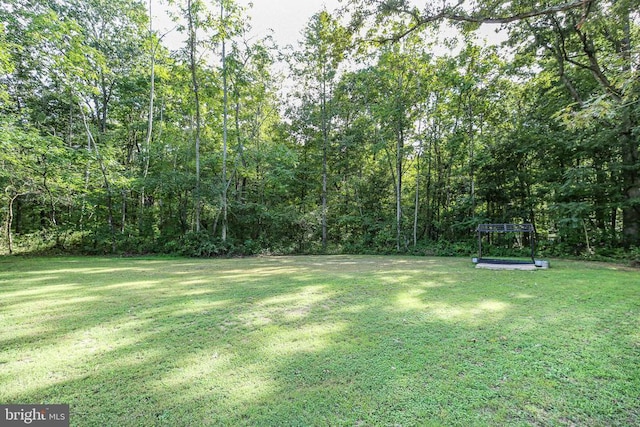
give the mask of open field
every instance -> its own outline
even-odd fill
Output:
[[[467,259],[354,256],[286,257],[213,260],[162,258],[0,258],[0,403],[70,403],[72,426],[338,425],[359,426],[398,425],[640,425],[640,272],[615,265],[554,261],[551,269],[535,272],[475,270]]]

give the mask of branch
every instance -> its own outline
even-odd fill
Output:
[[[553,21],[556,31],[556,41],[553,46],[546,42],[541,43],[541,45],[552,53],[556,60],[559,68],[558,73],[563,84],[569,91],[574,100],[582,107],[584,102],[577,89],[567,76],[565,70],[565,58],[568,56],[566,50],[566,41],[564,35],[556,18],[554,16]]]
[[[582,25],[586,19],[591,9],[591,5],[597,0],[574,0],[570,2],[545,8],[540,10],[532,10],[512,15],[500,16],[492,16],[470,15],[456,12],[463,4],[465,0],[459,0],[454,6],[443,8],[437,13],[420,15],[416,15],[414,11],[409,10],[405,8],[393,9],[395,13],[400,13],[411,16],[413,22],[402,32],[377,41],[387,42],[392,41],[397,42],[419,28],[427,24],[444,20],[480,24],[505,24],[536,17],[552,15],[582,7],[584,10],[581,22],[577,25]]]
[[[588,68],[592,73],[595,78],[608,93],[618,102],[622,101],[622,96],[608,79],[598,61],[596,55],[595,47],[593,42],[586,34],[582,32],[576,27],[576,31],[582,43],[583,51],[588,57],[590,66]]]
[[[563,12],[578,8],[587,6],[587,9],[596,0],[575,0],[572,2],[546,8],[541,10],[533,10],[514,15],[499,17],[492,17],[474,16],[454,14],[445,14],[445,18],[453,21],[462,22],[478,23],[503,24],[509,23],[535,17],[551,15],[561,12]]]

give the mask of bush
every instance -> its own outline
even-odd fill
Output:
[[[173,245],[171,245],[173,252],[181,256],[196,257],[209,257],[231,255],[234,253],[235,245],[228,239],[225,243],[219,238],[211,236],[205,232],[189,232],[179,239],[177,248]]]

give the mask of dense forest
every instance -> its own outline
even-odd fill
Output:
[[[471,254],[475,249],[475,227],[482,222],[535,223],[541,252],[549,256],[640,256],[640,15],[639,0],[456,1],[348,0],[340,11],[319,10],[306,25],[299,44],[292,49],[277,46],[272,39],[250,37],[249,12],[232,0],[173,0],[174,29],[160,31],[150,17],[151,4],[142,0],[0,0],[0,199],[3,253],[28,250],[97,254],[167,253],[200,256],[270,253],[364,253]],[[498,47],[479,42],[475,32],[484,22],[498,25],[506,41]],[[169,49],[167,39],[182,40],[179,49]]]

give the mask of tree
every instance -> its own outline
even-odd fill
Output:
[[[67,240],[82,252],[174,252],[192,255],[269,251],[278,253],[338,250],[347,252],[396,251],[463,253],[475,224],[482,221],[535,222],[542,237],[556,235],[548,246],[559,253],[602,253],[609,247],[636,245],[640,234],[638,137],[640,112],[637,58],[638,0],[522,2],[415,2],[407,0],[350,0],[351,28],[323,9],[309,21],[299,48],[291,58],[294,80],[288,105],[282,99],[282,77],[271,69],[278,52],[269,40],[249,40],[244,10],[231,0],[176,0],[185,43],[177,52],[168,52],[140,0],[77,0],[31,1],[0,0],[0,186],[0,207],[11,252],[25,234],[38,232],[38,239],[65,246]],[[474,43],[472,31],[484,22],[499,22],[508,33],[514,57]],[[436,23],[451,22],[462,33],[445,41],[449,54],[436,53]]]
[[[405,171],[406,145],[414,130],[415,110],[411,107],[417,102],[418,72],[425,65],[419,61],[423,59],[418,52],[410,50],[416,46],[407,46],[411,41],[396,44],[381,54],[378,64],[377,83],[380,97],[375,104],[374,112],[379,122],[381,140],[390,139],[395,142],[394,168],[391,173],[394,178],[395,196],[395,210],[396,250],[400,251],[406,246],[403,225],[403,187]]]
[[[228,192],[231,181],[228,177],[228,125],[229,93],[228,80],[227,57],[227,41],[235,35],[243,32],[242,9],[238,7],[235,3],[229,0],[220,0],[219,30],[215,38],[221,45],[221,61],[222,65],[221,69],[223,98],[223,115],[222,124],[223,128],[222,143],[222,150],[221,203],[222,217],[221,238],[223,242],[227,242],[229,205],[228,198]]]
[[[145,141],[143,148],[143,157],[142,176],[143,180],[147,179],[149,171],[151,155],[151,144],[153,139],[154,129],[155,106],[156,92],[156,71],[157,53],[162,50],[161,43],[165,36],[172,32],[175,28],[161,35],[157,35],[153,27],[152,1],[149,1],[149,44],[148,48],[149,52],[149,94],[148,99],[149,104],[147,118],[147,127]],[[141,191],[140,200],[141,211],[140,215],[142,221],[143,210],[145,203],[145,189],[143,184]]]
[[[187,0],[185,12],[187,20],[188,34],[188,45],[189,67],[191,75],[192,89],[194,97],[195,115],[195,131],[194,135],[196,167],[195,210],[195,226],[196,232],[200,232],[201,222],[201,211],[202,207],[201,196],[200,167],[201,123],[201,116],[200,93],[199,82],[197,74],[198,63],[197,62],[197,33],[199,25],[198,11],[202,3],[198,0]]]
[[[555,62],[560,81],[573,100],[571,105],[560,106],[570,130],[587,129],[592,127],[595,120],[606,128],[607,137],[599,139],[619,147],[611,163],[602,156],[606,150],[603,144],[593,155],[593,166],[598,182],[602,182],[608,172],[602,167],[608,164],[612,166],[612,177],[621,183],[617,205],[622,211],[622,235],[626,246],[640,242],[640,175],[638,165],[638,143],[634,131],[638,126],[637,100],[638,96],[637,67],[633,67],[633,46],[637,37],[637,1],[596,2],[592,1],[559,1],[550,3],[494,2],[469,6],[461,2],[448,2],[429,4],[422,8],[413,6],[407,1],[379,1],[353,0],[346,6],[356,11],[353,15],[352,24],[355,28],[365,29],[365,39],[387,42],[400,40],[428,26],[446,21],[460,26],[465,30],[472,30],[482,23],[498,23],[512,28],[511,39],[514,44],[519,41],[534,40],[544,58]],[[595,194],[597,223],[603,224],[603,206],[615,202],[616,197],[608,200]],[[395,27],[376,25],[391,18],[404,24]],[[611,220],[615,229],[615,209]]]
[[[51,228],[56,229],[58,225],[58,203],[62,201],[66,193],[73,191],[73,176],[64,168],[70,159],[69,149],[65,148],[62,140],[54,136],[42,136],[33,128],[24,128],[13,123],[2,120],[0,124],[0,162],[3,166],[0,170],[0,184],[3,190],[1,197],[5,200],[2,206],[6,208],[6,215],[5,228],[7,238],[8,252],[13,253],[13,228],[16,214],[15,205],[20,200],[28,200],[37,201],[48,208],[48,215],[41,213],[39,226],[45,230]],[[56,239],[60,236],[56,232]]]
[[[322,161],[321,220],[321,235],[323,252],[327,249],[328,229],[327,215],[328,207],[328,181],[329,177],[328,162],[333,115],[331,98],[336,84],[339,67],[344,58],[346,49],[350,42],[350,36],[344,27],[333,17],[325,9],[313,16],[304,32],[304,38],[301,50],[295,56],[298,67],[295,74],[302,80],[306,93],[301,96],[301,101],[317,109],[317,113],[311,119],[311,125],[316,126],[319,132],[311,138],[320,140]]]
[[[611,217],[615,229],[615,210],[622,209],[622,242],[627,246],[640,244],[640,173],[637,131],[639,125],[637,104],[640,93],[638,89],[638,69],[633,65],[632,47],[637,41],[637,27],[634,23],[634,2],[615,1],[588,4],[588,11],[572,10],[563,15],[542,17],[533,21],[519,24],[512,31],[512,37],[533,36],[534,45],[547,66],[554,70],[563,88],[571,98],[561,109],[563,118],[569,132],[582,135],[581,140],[590,141],[588,168],[594,170],[595,178],[599,185],[591,188],[596,201],[594,211],[599,228],[604,228],[604,215],[605,205],[617,204]],[[602,190],[603,179],[610,171],[612,180],[621,184],[617,194],[607,198]]]
[[[4,112],[6,108],[6,104],[9,100],[9,96],[6,85],[4,82],[4,76],[12,72],[13,68],[11,61],[10,49],[14,48],[10,46],[8,41],[6,38],[6,29],[4,24],[0,21],[0,77],[1,75],[0,84],[0,113]]]
[[[438,24],[445,21],[462,24],[472,28],[482,23],[505,24],[521,21],[531,18],[549,16],[573,10],[581,10],[583,14],[581,19],[586,20],[595,0],[576,0],[564,2],[555,2],[551,5],[502,1],[496,2],[479,2],[471,6],[467,5],[463,0],[447,0],[437,3],[427,2],[423,8],[413,5],[410,0],[349,0],[344,9],[353,11],[351,22],[351,26],[355,28],[366,28],[368,37],[381,41],[398,41],[409,34],[420,30],[431,24]],[[396,18],[405,23],[389,33],[385,31],[389,26],[383,27],[383,32],[381,36],[377,29],[390,18]]]

